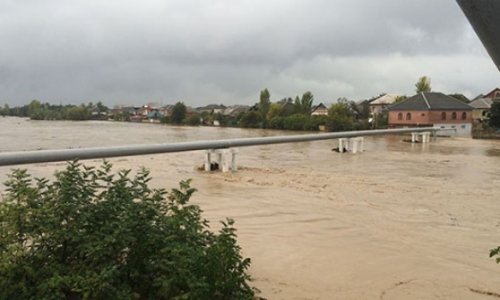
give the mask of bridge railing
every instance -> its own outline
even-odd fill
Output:
[[[0,166],[5,166],[36,163],[55,162],[65,161],[77,159],[81,160],[154,154],[168,153],[201,150],[230,148],[286,143],[294,143],[356,137],[384,135],[420,132],[434,132],[441,131],[444,129],[433,127],[421,127],[416,128],[391,129],[337,132],[329,133],[307,134],[282,136],[243,138],[203,141],[197,141],[173,143],[144,145],[134,145],[107,147],[68,149],[46,150],[12,152],[0,153]]]

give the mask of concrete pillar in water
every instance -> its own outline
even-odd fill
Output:
[[[229,155],[230,153],[228,149],[221,149],[220,151],[221,155],[222,165],[222,172],[226,173],[227,172],[229,171]]]
[[[363,152],[364,150],[364,138],[362,137],[358,137],[354,138],[342,138],[338,139],[338,144],[339,152],[343,154],[344,150],[348,152],[356,153],[360,151]]]
[[[233,171],[237,171],[236,156],[237,152],[238,154],[238,149],[234,148],[232,148],[230,149],[231,155],[231,170]]]
[[[341,138],[337,140],[339,141],[338,142],[339,152],[342,153],[344,152],[344,148],[346,150],[349,150],[349,145],[348,147],[349,141],[347,138]]]
[[[411,141],[412,143],[416,143],[418,140],[418,133],[414,132],[412,132],[411,135]]]
[[[357,138],[359,145],[359,150],[360,152],[364,152],[364,137],[359,137]]]
[[[350,141],[352,146],[351,151],[353,154],[357,153],[358,147],[358,143],[357,139],[353,138],[351,138]]]
[[[430,132],[424,132],[419,134],[421,137],[421,142],[424,143],[429,143],[430,141]]]
[[[211,171],[212,158],[216,157],[216,163],[218,164],[219,168],[223,172],[227,172],[230,170],[237,171],[236,158],[236,154],[238,153],[238,149],[232,148],[230,149],[221,149],[213,150],[213,149],[205,151],[205,163],[204,165],[205,171]]]
[[[205,171],[211,171],[211,155],[214,150],[210,149],[211,150],[205,150],[205,158],[204,167]]]

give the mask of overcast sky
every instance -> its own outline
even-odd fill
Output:
[[[334,102],[339,96],[358,101],[385,92],[412,95],[417,78],[423,75],[431,77],[433,90],[448,93],[460,92],[470,97],[487,92],[500,84],[500,74],[454,0],[176,0],[129,1],[125,0],[0,0],[0,103],[23,104],[33,99],[54,103],[77,103],[100,100],[106,104],[140,104],[145,102],[174,103],[179,100],[193,106],[212,103],[251,104],[257,101],[260,89],[269,88],[273,102],[309,90],[315,95],[315,102]]]

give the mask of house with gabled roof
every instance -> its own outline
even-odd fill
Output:
[[[311,112],[311,116],[315,116],[328,115],[328,108],[322,103],[321,103],[317,105],[313,107],[312,106]]]
[[[481,122],[488,118],[488,114],[491,108],[493,101],[492,99],[488,98],[478,98],[474,100],[468,104],[473,107],[472,117],[473,121]]]
[[[373,116],[377,114],[381,114],[385,108],[395,103],[399,95],[393,94],[381,94],[381,95],[373,99],[369,100],[369,108],[371,116]]]
[[[494,89],[485,95],[480,98],[485,98],[493,100],[500,100],[500,88],[496,88]]]
[[[200,113],[205,112],[207,112],[213,114],[223,113],[224,111],[227,107],[225,105],[219,104],[221,105],[215,104],[210,104],[205,106],[196,108],[196,111]]]
[[[472,113],[473,107],[445,94],[436,92],[423,92],[409,98],[393,105],[388,108],[389,114],[388,118],[390,128],[411,127],[425,127],[430,126],[439,127],[445,129],[455,129],[458,136],[470,136],[472,127]]]

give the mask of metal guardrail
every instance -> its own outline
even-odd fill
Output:
[[[72,149],[44,150],[0,153],[0,166],[6,166],[24,164],[65,161],[77,159],[81,160],[140,155],[178,152],[213,149],[221,149],[235,147],[241,147],[274,144],[303,142],[355,137],[395,134],[417,132],[432,132],[441,131],[444,129],[432,127],[423,127],[421,128],[387,129],[381,130],[352,131],[328,133],[268,137],[245,138],[205,141],[196,141],[165,144],[136,145]]]

